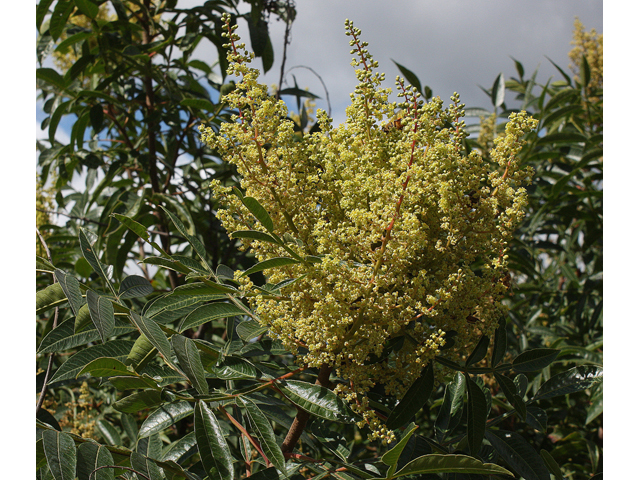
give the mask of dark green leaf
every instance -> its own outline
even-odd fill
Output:
[[[419,427],[416,425],[406,429],[402,437],[393,448],[388,451],[381,457],[381,461],[386,465],[390,467],[387,472],[387,478],[390,478],[395,473],[399,459],[407,444],[414,433]]]
[[[254,402],[247,397],[238,397],[241,403],[246,409],[250,426],[258,440],[263,451],[271,463],[282,473],[286,473],[284,456],[277,442],[271,423]]]
[[[356,420],[354,415],[342,399],[330,390],[322,386],[300,381],[289,380],[282,383],[280,389],[287,398],[299,407],[312,414],[331,421],[336,421],[342,423],[352,423]]]
[[[250,274],[273,268],[300,263],[299,261],[292,258],[286,257],[277,257],[268,259],[258,263],[244,272],[242,276],[250,275]]]
[[[192,431],[167,447],[162,458],[163,461],[172,461],[179,462],[183,456],[190,452],[197,453],[192,450],[197,450],[195,433]],[[193,406],[191,406],[191,413],[193,413]]]
[[[67,301],[67,298],[60,284],[61,283],[55,283],[36,293],[36,315],[46,311],[51,308],[59,306]]]
[[[557,357],[561,350],[545,348],[539,348],[526,351],[516,357],[516,358],[513,362],[513,369],[517,372],[533,372],[541,370],[552,363]]]
[[[112,455],[105,446],[96,444],[92,442],[86,442],[78,446],[77,453],[77,472],[78,480],[114,480],[114,469],[110,468],[104,468],[97,470],[100,467],[114,465],[114,461]]]
[[[227,357],[222,364],[212,369],[212,373],[216,378],[228,380],[237,379],[253,379],[257,378],[261,375],[254,365],[243,359],[235,357]]]
[[[273,222],[271,218],[265,208],[254,198],[249,196],[246,196],[241,199],[244,204],[259,222],[266,228],[268,232],[273,232]]]
[[[523,438],[515,432],[510,432],[497,430],[485,431],[486,437],[499,455],[503,458],[505,462],[526,480],[550,480],[550,476],[543,460],[533,447]]]
[[[487,413],[487,402],[482,388],[465,373],[467,390],[467,435],[470,453],[475,456],[479,451],[482,445],[486,425]]]
[[[112,268],[110,268],[100,262],[96,253],[84,229],[80,227],[79,239],[83,255],[95,272],[99,274],[112,291],[115,297],[115,292],[110,282]]]
[[[163,476],[159,468],[155,463],[155,462],[146,456],[138,452],[132,452],[130,456],[130,460],[132,468],[146,477],[151,480],[163,480]]]
[[[495,464],[485,464],[475,458],[463,455],[453,454],[447,455],[435,454],[431,454],[416,458],[407,464],[390,478],[393,479],[408,475],[424,474],[431,473],[437,474],[448,473],[457,473],[493,475],[512,475],[509,471]]]
[[[497,108],[503,105],[505,96],[505,82],[503,73],[500,73],[494,82],[492,89],[491,96],[491,100],[494,107]]]
[[[144,316],[141,316],[132,311],[130,317],[139,330],[159,352],[168,364],[173,364],[171,354],[171,346],[164,333],[155,321]]]
[[[114,408],[117,410],[124,413],[137,413],[142,410],[160,405],[163,401],[162,396],[162,392],[155,389],[146,389],[123,398],[114,403]]]
[[[74,318],[66,320],[48,333],[39,345],[38,353],[43,353],[58,352],[66,350],[92,342],[100,338],[99,332],[95,328],[84,330],[79,333],[74,333]],[[133,331],[133,327],[126,325],[120,324],[115,327],[114,334],[119,335]]]
[[[53,0],[42,0],[37,3],[36,8],[36,27],[38,31],[39,31],[43,21],[49,10],[50,5],[52,4]]]
[[[223,432],[215,416],[203,401],[199,400],[196,405],[194,412],[194,427],[198,448],[203,466],[212,480],[233,480],[233,459],[229,447],[226,442]]]
[[[421,83],[417,76],[409,69],[392,60],[401,72],[402,74],[411,85],[416,88],[418,92],[422,91]]]
[[[602,380],[603,372],[602,367],[591,365],[582,365],[560,373],[552,377],[540,387],[534,398],[536,400],[551,398],[576,392],[586,389],[592,386],[594,382]]]
[[[121,436],[117,430],[110,422],[103,418],[96,421],[96,427],[107,444],[116,446],[117,445],[122,445]]]
[[[109,378],[109,381],[118,391],[153,388],[159,390],[160,388],[155,380],[145,374],[141,376],[133,376],[130,372],[125,376],[114,376]]]
[[[76,377],[86,373],[90,374],[95,377],[108,377],[125,375],[132,375],[125,364],[114,358],[102,357],[92,361],[83,368],[76,376]]]
[[[183,418],[187,417],[193,413],[194,407],[193,403],[186,401],[176,403],[166,404],[162,406],[149,415],[143,423],[139,430],[138,437],[143,438],[161,432]]]
[[[240,315],[244,315],[247,313],[234,304],[228,303],[216,302],[199,307],[182,320],[182,321],[178,327],[178,332],[183,332],[189,328],[193,328],[208,322],[219,319]]]
[[[106,343],[113,333],[115,326],[115,319],[113,306],[111,301],[105,297],[100,296],[92,290],[87,290],[86,294],[87,302],[91,319],[98,332],[103,343]]]
[[[436,438],[439,443],[458,425],[462,415],[462,408],[464,404],[465,382],[465,378],[461,373],[457,372],[454,378],[445,388],[444,398],[435,422]]]
[[[135,275],[130,275],[123,280],[119,288],[118,297],[122,299],[127,298],[131,298],[144,297],[154,292],[153,287],[147,279],[143,277]]]
[[[491,367],[494,368],[502,361],[506,352],[507,346],[507,336],[506,327],[504,319],[501,319],[499,325],[496,329],[494,333],[493,348],[491,362]]]
[[[263,232],[251,230],[234,231],[230,236],[232,238],[242,238],[263,241],[274,244],[281,244],[271,235]]]
[[[516,387],[511,379],[496,372],[495,376],[502,390],[510,404],[514,407],[516,411],[522,420],[525,420],[527,414],[526,407],[524,401],[520,395],[519,397]]]
[[[96,358],[105,357],[112,357],[124,362],[128,354],[135,342],[128,340],[113,340],[104,344],[91,346],[78,352],[72,356],[56,371],[49,384],[64,380],[75,379],[79,371]]]
[[[180,101],[180,106],[193,108],[210,112],[214,112],[216,109],[215,105],[211,101],[204,99],[188,98]]]
[[[251,340],[268,331],[268,327],[264,327],[260,325],[257,321],[253,320],[239,322],[236,327],[236,331],[238,335],[243,341],[248,342]]]
[[[36,71],[36,78],[44,81],[61,89],[66,89],[66,84],[63,77],[55,70],[51,68],[38,68]]]
[[[407,391],[400,402],[397,404],[389,415],[386,423],[388,428],[393,429],[399,428],[409,422],[414,415],[420,410],[428,400],[433,389],[434,383],[434,377],[433,364],[430,362],[428,366],[423,369],[421,375],[411,386]]]
[[[548,469],[554,476],[556,480],[562,480],[564,477],[560,468],[556,461],[548,451],[544,449],[540,449],[540,454],[544,461]]]
[[[62,270],[56,269],[55,272],[55,276],[64,292],[75,315],[77,315],[79,310],[84,303],[84,300],[80,289],[78,280],[73,276],[65,274]]]
[[[178,360],[179,365],[192,384],[200,394],[204,395],[208,393],[209,389],[205,376],[205,372],[201,361],[198,349],[195,345],[194,341],[181,335],[176,334],[172,337],[171,341]]]
[[[473,351],[472,352],[467,359],[465,363],[465,366],[469,367],[481,361],[485,357],[489,347],[490,341],[489,336],[483,335]]]
[[[547,430],[547,423],[548,417],[545,411],[538,407],[531,405],[526,406],[527,413],[526,418],[526,422],[533,428],[544,434]]]
[[[65,433],[52,430],[44,430],[42,434],[44,451],[49,468],[55,480],[75,480],[76,466],[76,453],[75,444],[71,436]]]

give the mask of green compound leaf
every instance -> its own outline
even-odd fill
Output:
[[[453,455],[432,454],[419,457],[413,460],[406,465],[399,471],[393,475],[390,479],[400,478],[401,476],[432,473],[436,474],[447,473],[477,474],[492,475],[506,475],[513,476],[509,471],[504,468],[494,464],[485,464],[475,458],[464,455]]]
[[[550,475],[542,458],[530,444],[522,437],[514,432],[495,430],[485,432],[486,437],[499,455],[503,458],[505,462],[526,480],[550,480]]]
[[[183,319],[178,327],[178,331],[182,333],[186,330],[214,320],[231,317],[239,315],[246,315],[246,312],[242,309],[234,304],[218,302],[202,306],[196,309]]]
[[[205,375],[204,367],[201,361],[199,352],[194,341],[181,335],[176,334],[172,337],[171,341],[178,360],[179,365],[197,391],[203,395],[207,394],[209,390]]]
[[[258,263],[244,272],[242,276],[250,275],[250,274],[273,268],[300,263],[301,262],[293,258],[285,257],[275,257]]]
[[[534,398],[536,400],[546,399],[581,391],[590,387],[597,381],[602,381],[603,373],[602,367],[591,365],[583,365],[571,369],[565,372],[562,372],[552,377],[540,387]]]
[[[108,339],[112,336],[115,325],[115,319],[113,305],[111,301],[105,297],[99,295],[92,290],[87,290],[86,294],[87,302],[91,319],[97,330],[103,343],[106,343]]]
[[[44,451],[49,468],[55,480],[74,480],[76,471],[76,454],[75,443],[71,436],[65,433],[52,430],[44,430],[42,433]]]
[[[194,414],[194,427],[198,449],[202,463],[209,476],[213,480],[233,480],[233,458],[230,451],[221,428],[215,416],[203,401],[199,400],[195,407]]]
[[[283,394],[291,401],[299,407],[312,414],[331,421],[336,421],[342,423],[352,423],[356,421],[355,416],[343,401],[334,393],[330,390],[322,386],[300,381],[289,380],[282,383],[280,388]]]
[[[557,357],[561,350],[545,348],[539,348],[526,351],[519,355],[515,358],[512,365],[514,370],[520,373],[523,372],[533,372],[541,370],[552,363]]]
[[[104,468],[97,470],[100,467],[114,465],[113,457],[107,447],[91,442],[87,442],[80,445],[77,450],[77,470],[78,480],[114,480],[114,469],[110,468]]]
[[[56,269],[55,272],[55,276],[68,300],[74,314],[77,316],[80,309],[85,302],[82,295],[78,281],[74,276],[65,274],[62,270]]]
[[[479,451],[482,445],[486,425],[487,413],[487,401],[481,387],[465,373],[467,390],[467,435],[470,453],[475,456]]]
[[[118,297],[122,299],[127,298],[131,298],[144,297],[154,292],[154,290],[151,284],[146,278],[136,275],[130,275],[123,280],[119,288]]]
[[[250,426],[257,438],[263,451],[271,463],[282,473],[286,475],[285,458],[277,442],[271,423],[254,402],[246,397],[243,398],[239,397],[238,399],[242,406],[246,408]]]
[[[149,415],[140,428],[137,438],[144,438],[161,432],[183,418],[189,416],[193,413],[194,409],[193,403],[186,401],[176,403],[166,404],[162,406]]]
[[[420,377],[416,380],[405,394],[400,402],[394,408],[389,415],[386,423],[388,428],[395,429],[400,427],[409,422],[414,415],[422,408],[429,398],[434,386],[434,378],[433,363],[431,362],[423,371]]]

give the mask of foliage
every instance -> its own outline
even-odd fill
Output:
[[[59,175],[56,200],[60,208],[75,202],[69,223],[50,235],[51,258],[37,258],[38,387],[47,386],[38,409],[36,452],[38,478],[70,479],[135,478],[155,479],[308,478],[473,478],[518,475],[526,479],[581,478],[600,470],[601,447],[593,436],[603,421],[597,406],[602,394],[601,312],[602,308],[601,246],[602,90],[587,90],[588,68],[578,82],[564,74],[565,82],[538,86],[534,78],[526,80],[518,62],[519,78],[505,82],[501,74],[490,93],[497,114],[485,142],[460,138],[461,155],[475,149],[488,164],[509,112],[503,104],[506,88],[520,93],[523,107],[538,120],[538,128],[527,135],[519,160],[537,171],[529,190],[529,214],[516,233],[509,258],[513,289],[507,298],[512,310],[467,350],[453,335],[398,399],[377,385],[360,394],[398,441],[386,446],[355,424],[363,419],[332,388],[342,380],[324,366],[296,365],[296,357],[269,329],[238,276],[244,271],[264,298],[286,294],[286,283],[271,285],[260,279],[261,261],[222,252],[233,246],[213,215],[218,205],[209,203],[206,186],[212,176],[224,183],[236,181],[235,170],[217,160],[216,153],[198,145],[190,125],[203,120],[215,126],[232,117],[219,100],[211,113],[188,105],[206,97],[186,80],[212,81],[192,76],[193,61],[168,54],[189,31],[222,46],[220,31],[204,25],[236,3],[207,2],[207,6],[176,12],[168,1],[159,6],[187,27],[184,31],[155,19],[149,3],[133,2],[142,12],[115,1],[118,20],[91,21],[93,38],[100,41],[78,40],[97,66],[91,72],[92,91],[83,87],[81,79],[39,70],[40,85],[50,106],[49,128],[60,104],[76,115],[75,127],[99,99],[106,127],[86,151],[101,152],[87,191],[67,193],[63,188],[82,164],[77,132],[68,146],[55,143],[40,154],[44,178],[54,168]],[[40,45],[78,26],[66,21],[74,8],[93,19],[99,2],[77,0],[57,3]],[[279,219],[243,187],[238,191],[255,239],[268,240]],[[124,267],[136,245],[143,245],[135,256],[160,272],[146,276],[125,273]],[[159,31],[171,31],[162,47],[144,44],[144,22],[134,28],[140,18]],[[154,189],[149,136],[155,133],[157,185],[169,178],[165,191]],[[179,141],[194,159],[190,165],[170,165]],[[157,104],[149,115],[144,78],[151,71]],[[75,427],[64,404],[75,407],[75,419],[96,423],[94,432]],[[390,339],[380,359],[392,358],[400,348]],[[283,234],[276,238],[300,257],[296,244]],[[387,132],[377,129],[378,135],[399,136],[394,119]],[[52,1],[39,2],[40,23]],[[160,62],[143,53],[157,47]],[[118,139],[110,147],[97,138]],[[207,235],[213,228],[217,242]]]

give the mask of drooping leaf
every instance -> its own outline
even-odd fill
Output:
[[[423,371],[421,375],[411,386],[407,391],[400,402],[396,405],[389,415],[386,423],[388,428],[393,429],[399,428],[408,422],[424,405],[428,400],[433,389],[435,379],[434,377],[433,364],[431,362]]]
[[[552,363],[557,357],[561,350],[545,348],[539,348],[526,351],[516,357],[513,362],[513,367],[516,372],[532,372],[541,370]]]
[[[143,297],[153,293],[154,289],[150,283],[146,278],[136,275],[129,275],[122,282],[119,289],[118,296],[120,298],[132,298]]]
[[[69,358],[55,373],[49,382],[49,384],[64,380],[75,379],[78,373],[83,368],[92,361],[101,357],[112,357],[121,361],[125,360],[134,343],[133,341],[127,340],[113,340],[103,344],[91,346],[78,352]]]
[[[527,409],[523,399],[518,393],[516,387],[511,379],[496,372],[494,375],[498,381],[500,387],[508,401],[515,409],[522,420],[525,420],[527,415]]]
[[[55,480],[75,480],[76,466],[76,454],[75,443],[70,435],[53,430],[43,430],[42,435],[44,452],[46,457],[49,468]]]
[[[99,295],[94,291],[89,289],[86,293],[87,302],[91,319],[98,332],[103,343],[106,343],[108,339],[112,336],[115,325],[115,319],[113,306],[111,301],[105,297]]]
[[[530,444],[522,437],[518,433],[496,430],[488,430],[484,434],[498,454],[502,457],[507,464],[526,480],[550,480],[550,475],[542,458]]]
[[[214,414],[203,401],[199,400],[195,406],[194,415],[194,427],[198,448],[203,466],[212,480],[233,480],[233,458],[230,451],[221,428]]]
[[[507,346],[507,338],[506,325],[504,319],[501,319],[499,325],[496,329],[494,333],[493,348],[491,362],[491,368],[496,367],[502,360],[506,352]]]
[[[510,472],[502,467],[491,463],[485,464],[479,460],[470,456],[455,454],[446,455],[438,454],[431,454],[416,458],[410,462],[392,476],[391,479],[399,478],[408,475],[425,474],[432,473],[436,474],[449,473],[473,474],[496,475],[506,475],[513,476]]]
[[[78,480],[114,480],[115,473],[113,468],[106,468],[98,469],[101,467],[114,465],[114,461],[112,455],[106,447],[92,442],[87,442],[80,445],[77,450],[77,470]]]
[[[278,444],[272,427],[270,422],[253,401],[247,397],[239,397],[240,402],[246,409],[251,429],[257,438],[263,451],[271,463],[282,473],[286,473],[285,462],[284,456]]]
[[[289,380],[281,384],[280,389],[287,398],[299,407],[312,414],[328,420],[344,423],[353,423],[356,419],[354,415],[341,398],[330,390],[321,386],[301,381]]]
[[[552,398],[556,396],[564,395],[580,391],[588,388],[592,386],[594,382],[602,380],[603,370],[601,366],[587,365],[582,365],[557,374],[544,383],[536,393],[534,399],[537,400]]]
[[[487,413],[487,401],[481,387],[466,374],[465,374],[467,390],[467,436],[470,453],[475,456],[479,451],[482,445],[486,425]]]
[[[209,388],[205,376],[204,368],[201,361],[199,352],[194,341],[182,335],[177,334],[172,337],[171,341],[180,366],[182,370],[187,376],[198,392],[203,395],[208,394]]]
[[[193,403],[186,401],[175,403],[171,403],[163,405],[148,416],[143,423],[138,433],[138,438],[143,438],[161,432],[183,418],[187,417],[193,413],[194,409]]]

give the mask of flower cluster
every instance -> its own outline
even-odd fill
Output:
[[[497,139],[489,164],[477,152],[465,150],[464,111],[456,93],[447,109],[438,96],[425,103],[400,77],[395,82],[401,102],[389,101],[392,91],[381,87],[384,80],[353,23],[345,23],[356,58],[352,62],[359,80],[344,124],[335,127],[324,111],[317,110],[319,131],[296,137],[285,104],[268,95],[266,87],[258,83],[258,71],[249,67],[251,58],[229,25],[229,74],[242,78],[224,101],[237,112],[231,123],[222,124],[218,133],[202,126],[202,140],[220,153],[222,159],[237,165],[243,192],[264,207],[274,223],[267,228],[248,209],[242,198],[216,180],[211,185],[224,206],[217,214],[229,232],[254,230],[266,235],[242,239],[244,248],[252,248],[259,261],[285,257],[293,260],[265,272],[270,286],[250,298],[263,324],[308,367],[331,366],[341,381],[335,390],[353,403],[377,436],[390,438],[367,404],[366,394],[375,384],[384,386],[387,393],[400,397],[444,346],[446,332],[456,332],[456,347],[445,351],[461,354],[483,334],[493,330],[504,310],[499,300],[505,289],[505,247],[524,212],[526,193],[520,185],[530,179],[531,171],[520,168],[517,155],[523,143],[522,136],[537,124],[523,112],[511,116],[504,136]]]

